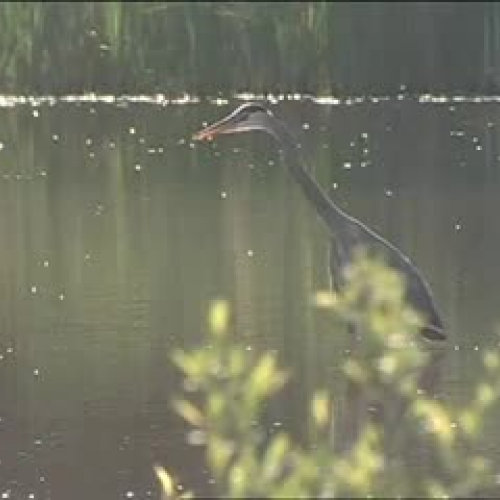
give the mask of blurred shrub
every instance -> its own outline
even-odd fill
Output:
[[[174,403],[177,411],[191,426],[189,441],[204,446],[209,471],[214,481],[216,496],[232,497],[467,497],[494,484],[490,461],[475,451],[486,410],[497,400],[500,387],[500,359],[495,351],[484,354],[484,369],[468,406],[463,408],[441,402],[421,387],[421,375],[428,367],[431,353],[420,340],[418,330],[421,319],[404,303],[404,284],[400,276],[381,261],[369,259],[360,254],[347,273],[347,286],[341,294],[317,296],[317,305],[330,309],[338,322],[360,335],[361,340],[355,354],[345,361],[343,368],[346,379],[367,402],[379,402],[388,411],[397,406],[396,417],[388,426],[387,419],[366,418],[357,429],[352,442],[339,452],[333,441],[343,432],[341,419],[337,420],[329,390],[319,389],[312,395],[310,407],[311,437],[309,446],[299,446],[284,431],[268,436],[259,421],[266,404],[286,383],[287,376],[270,353],[257,354],[235,343],[231,338],[229,305],[224,301],[214,301],[209,314],[210,336],[208,346],[190,352],[176,351],[173,357],[175,364],[183,371],[187,391],[195,394],[196,401],[181,398]],[[433,466],[420,474],[404,457],[403,449],[423,443],[432,453]],[[166,498],[178,497],[175,481],[167,471],[157,465],[156,470]],[[360,415],[347,415],[348,420]]]

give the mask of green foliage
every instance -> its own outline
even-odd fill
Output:
[[[311,64],[319,65],[331,43],[333,30],[327,25],[334,5],[323,2],[284,3],[192,2],[110,2],[46,3],[14,2],[0,4],[0,92],[17,91],[67,93],[86,91],[135,93],[145,91],[213,93],[250,85],[256,90],[283,88],[285,84],[297,89],[302,83],[313,84],[309,69]],[[225,71],[213,71],[215,58],[218,66]]]
[[[0,7],[0,93],[73,93],[85,91],[121,93],[186,92],[207,95],[244,89],[256,92],[344,93],[396,93],[403,83],[411,92],[445,91],[458,92],[498,91],[498,65],[500,10],[496,3],[464,3],[456,2],[401,5],[395,2],[375,3],[319,2],[1,2]]]
[[[427,369],[432,354],[420,340],[418,331],[421,320],[404,302],[404,283],[398,274],[383,263],[360,254],[347,273],[347,286],[342,294],[318,297],[318,305],[330,309],[338,324],[353,327],[362,339],[356,351],[343,365],[346,381],[369,402],[377,401],[387,408],[395,406],[402,409],[388,427],[382,419],[366,418],[357,430],[352,442],[339,451],[334,440],[343,433],[343,423],[327,389],[318,389],[312,396],[310,410],[311,437],[308,446],[299,446],[284,431],[268,436],[259,422],[266,404],[286,383],[287,377],[270,353],[257,354],[234,343],[229,334],[229,305],[223,301],[216,301],[211,308],[209,345],[190,352],[176,351],[172,359],[184,374],[186,389],[196,394],[196,402],[180,399],[175,404],[178,412],[189,424],[205,447],[207,464],[216,484],[216,495],[226,497],[463,497],[495,484],[490,462],[475,450],[486,412],[496,402],[500,389],[500,359],[495,352],[487,352],[484,357],[484,371],[467,408],[456,407],[435,398],[420,387],[420,375]],[[405,449],[424,443],[433,453],[431,470],[418,474],[403,454]],[[176,497],[175,483],[164,469],[156,467],[166,499]]]

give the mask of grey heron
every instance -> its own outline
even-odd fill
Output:
[[[442,340],[446,338],[443,325],[432,295],[431,289],[419,271],[406,256],[395,246],[361,222],[345,212],[328,197],[308,171],[302,159],[301,148],[283,122],[275,117],[271,110],[259,103],[247,103],[240,106],[227,116],[198,132],[192,137],[196,140],[210,139],[221,134],[230,134],[258,130],[271,134],[281,144],[288,169],[293,177],[300,186],[305,196],[314,207],[317,213],[332,233],[335,242],[330,259],[330,270],[337,288],[342,286],[343,272],[352,261],[355,249],[361,246],[382,253],[388,264],[404,276],[406,283],[406,300],[423,318],[425,322],[420,330],[424,337],[431,340]]]

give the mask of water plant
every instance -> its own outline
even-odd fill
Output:
[[[190,440],[202,446],[213,482],[213,494],[224,497],[458,497],[483,494],[497,487],[492,461],[481,452],[478,442],[487,413],[496,401],[500,392],[500,359],[497,352],[490,350],[483,355],[483,370],[467,406],[455,405],[435,393],[423,381],[435,358],[435,352],[418,338],[419,317],[404,302],[404,283],[399,275],[382,262],[360,254],[348,271],[346,288],[341,294],[320,293],[315,298],[315,306],[329,309],[336,321],[334,334],[342,334],[347,324],[359,334],[360,340],[343,364],[344,375],[358,399],[367,403],[355,416],[338,410],[335,395],[327,388],[317,388],[310,400],[310,439],[306,445],[300,445],[285,431],[269,433],[262,424],[261,418],[267,404],[287,383],[289,372],[280,368],[274,354],[249,351],[234,341],[230,332],[230,306],[225,300],[214,301],[209,312],[209,335],[206,345],[189,352],[178,350],[172,356],[184,376],[185,386],[192,397],[175,400],[176,410],[190,426]],[[193,494],[177,491],[174,476],[157,464],[156,471],[161,483],[165,498],[185,498]],[[360,416],[350,441],[339,447],[335,441],[344,434],[346,422]],[[424,452],[428,467],[417,470],[410,454],[418,449]],[[368,411],[374,403],[378,412]]]

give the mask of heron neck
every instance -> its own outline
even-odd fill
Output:
[[[326,194],[308,171],[302,157],[302,151],[297,141],[282,123],[278,122],[278,125],[275,130],[275,137],[282,145],[287,166],[295,180],[300,185],[305,196],[314,206],[318,214],[331,230],[336,233],[351,217],[341,210]]]

